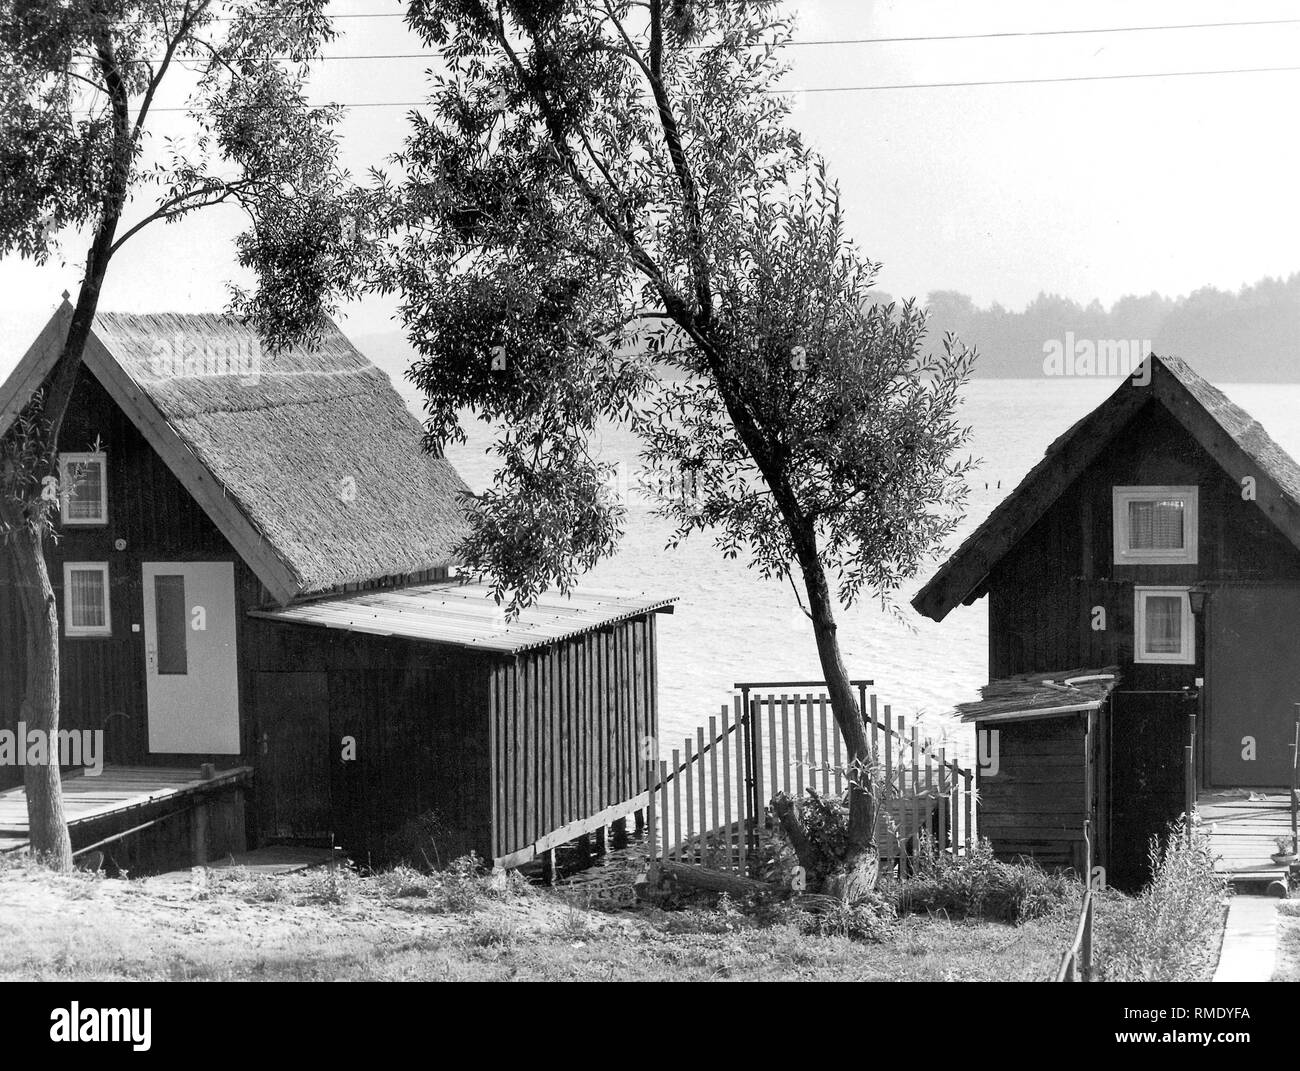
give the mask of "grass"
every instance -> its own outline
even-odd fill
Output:
[[[836,980],[1040,980],[1051,976],[1073,920],[1062,912],[1015,927],[996,922],[915,914],[895,921],[877,944],[852,939],[842,933],[808,934],[806,914],[776,908],[756,915],[727,902],[683,910],[604,910],[563,889],[541,889],[464,870],[429,874],[403,868],[366,878],[341,867],[272,877],[238,870],[209,870],[206,882],[105,879],[90,875],[57,875],[28,864],[0,869],[0,979],[129,980]]]
[[[1287,900],[1278,904],[1278,944],[1276,965],[1272,980],[1296,982],[1300,980],[1300,900]]]
[[[402,866],[365,877],[343,865],[277,876],[231,868],[199,871],[199,880],[112,880],[88,874],[57,875],[31,862],[0,864],[0,979],[131,980],[844,980],[1050,980],[1074,931],[1080,903],[1079,886],[1031,865],[999,863],[983,848],[958,860],[937,860],[903,883],[885,880],[874,894],[848,905],[826,895],[739,905],[724,896],[669,910],[642,904],[620,909],[617,897],[593,897],[590,887],[535,889],[516,874],[486,871],[471,857],[432,873]],[[1136,898],[1109,890],[1097,896],[1095,961],[1104,980],[1209,978],[1213,973],[1223,926],[1224,890],[1201,839],[1190,850],[1175,836],[1155,858],[1156,880]],[[1283,911],[1279,977],[1300,981],[1300,913]]]

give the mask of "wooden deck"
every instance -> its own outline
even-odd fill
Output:
[[[199,770],[155,767],[105,766],[100,776],[66,775],[62,781],[65,814],[73,840],[74,849],[78,848],[78,828],[111,816],[156,809],[154,805],[163,803],[184,805],[189,797],[201,796],[244,779],[252,772],[249,766],[220,771],[213,778],[203,779]],[[18,787],[0,792],[0,853],[25,850],[28,846],[28,823],[24,788]]]
[[[1237,881],[1268,881],[1285,879],[1287,868],[1272,862],[1270,857],[1276,850],[1275,837],[1291,837],[1291,814],[1289,794],[1276,792],[1253,792],[1245,789],[1202,793],[1197,799],[1197,808],[1205,828],[1210,832],[1212,849],[1218,858],[1215,868]]]

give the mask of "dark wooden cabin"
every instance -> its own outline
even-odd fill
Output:
[[[1045,717],[1028,704],[1022,718],[1005,709],[997,726],[1001,760],[998,774],[980,776],[980,825],[1003,855],[1030,854],[1055,862],[1078,857],[1085,748],[1086,724],[1094,718],[1096,770],[1086,799],[1100,861],[1117,885],[1141,882],[1148,837],[1184,811],[1188,778],[1183,749],[1194,742],[1192,781],[1196,790],[1290,790],[1300,676],[1300,469],[1257,422],[1179,359],[1153,356],[1101,405],[1051,444],[1045,456],[912,600],[916,610],[939,622],[955,607],[988,596],[991,681],[1030,675],[1059,681],[1091,672],[1073,667],[1114,667],[1119,684],[1091,708]],[[994,723],[979,716],[980,747],[989,748]]]
[[[655,620],[674,600],[640,595],[588,594],[548,598],[508,623],[484,586],[458,581],[452,549],[464,531],[459,496],[468,489],[449,463],[421,449],[422,430],[385,377],[330,323],[318,348],[264,354],[253,331],[225,316],[99,314],[60,439],[62,505],[59,541],[47,547],[47,561],[61,612],[61,727],[103,730],[107,763],[122,767],[253,768],[246,832],[251,842],[336,842],[362,859],[413,846],[403,827],[424,829],[443,861],[471,850],[509,866],[645,806],[642,742],[657,733]],[[66,301],[0,390],[0,430],[7,428],[48,376],[66,335],[71,309]],[[0,729],[20,721],[25,669],[24,631],[11,575],[0,577]],[[0,767],[0,789],[21,783],[21,769]]]

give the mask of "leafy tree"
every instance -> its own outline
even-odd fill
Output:
[[[923,314],[911,303],[874,303],[870,289],[877,270],[849,241],[837,188],[788,124],[778,49],[791,27],[772,0],[696,2],[414,0],[408,21],[447,63],[400,157],[401,178],[387,188],[396,255],[379,285],[400,291],[406,332],[421,355],[410,375],[427,396],[430,445],[463,439],[458,413],[465,408],[501,425],[495,483],[471,502],[471,527],[460,553],[519,608],[549,586],[566,590],[578,574],[615,549],[624,519],[619,502],[605,492],[610,472],[590,452],[592,431],[601,419],[627,420],[640,436],[647,479],[680,538],[707,530],[727,557],[745,556],[764,577],[791,582],[808,614],[837,723],[855,768],[845,873],[874,872],[874,815],[867,777],[874,759],[837,639],[836,609],[868,594],[886,600],[955,525],[967,463],[954,458],[968,435],[954,417],[974,356],[949,337],[937,355],[925,352]]]
[[[44,556],[45,540],[56,538],[55,515],[59,493],[56,443],[110,265],[121,246],[144,228],[220,203],[237,204],[252,222],[240,239],[239,258],[272,285],[235,296],[275,345],[296,333],[310,338],[341,254],[340,229],[349,213],[349,183],[336,164],[333,129],[338,109],[309,107],[302,90],[309,63],[333,35],[322,0],[61,0],[0,0],[0,255],[15,254],[42,263],[52,255],[58,235],[72,230],[88,235],[85,268],[61,353],[49,377],[16,420],[0,430],[0,545],[15,580],[27,637],[24,718],[30,728],[55,733],[59,719],[58,611]],[[63,869],[72,865],[57,764],[24,768],[32,847]],[[185,95],[191,136],[167,141],[150,162],[143,151],[160,92],[165,85]]]

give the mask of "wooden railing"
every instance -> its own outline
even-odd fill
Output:
[[[1056,982],[1093,981],[1092,942],[1094,916],[1092,887],[1090,881],[1084,895],[1082,908],[1072,944],[1064,955],[1057,973]]]
[[[1056,982],[1094,981],[1093,958],[1093,939],[1094,905],[1093,895],[1091,819],[1085,822],[1085,894],[1072,942],[1063,955],[1056,976]]]
[[[733,700],[678,746],[650,755],[652,789],[647,831],[650,856],[745,872],[762,854],[774,825],[766,804],[778,790],[801,800],[809,789],[838,800],[849,786],[845,750],[822,682],[738,682]],[[938,850],[962,851],[974,843],[973,779],[971,771],[948,759],[946,749],[921,738],[918,725],[909,726],[867,690],[873,681],[854,680],[885,789],[880,803],[876,842],[883,866],[906,868],[923,841]]]

